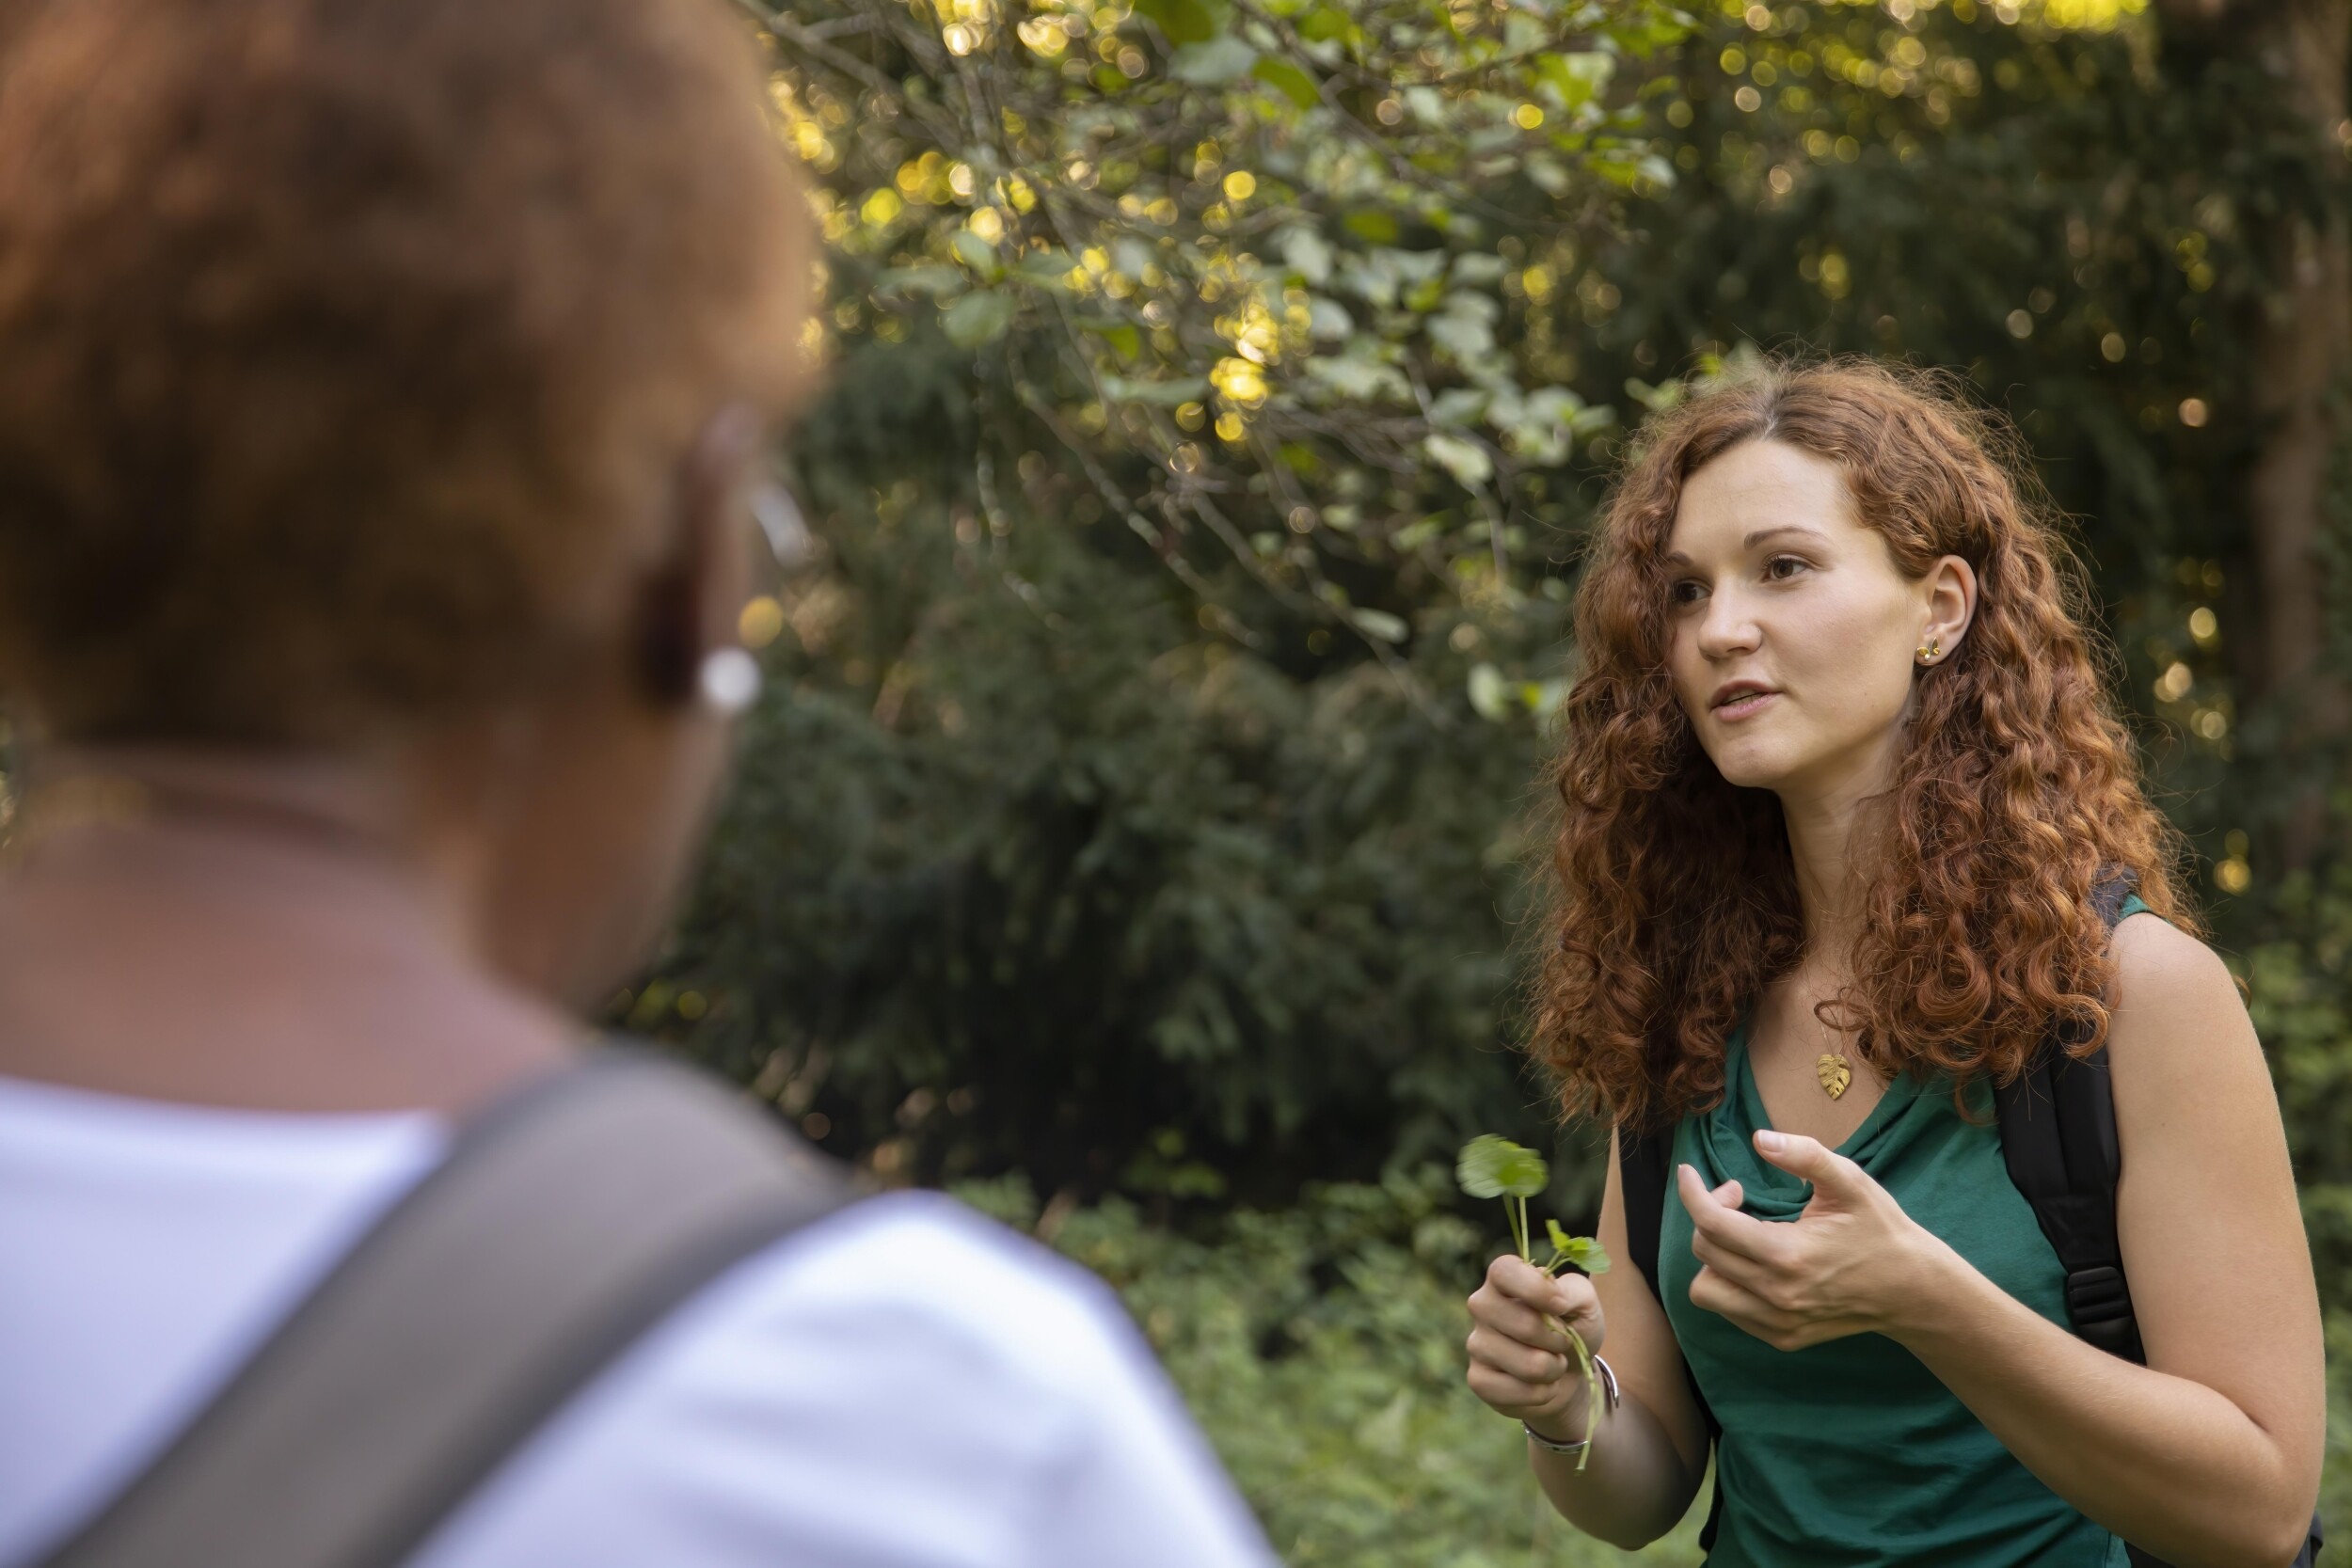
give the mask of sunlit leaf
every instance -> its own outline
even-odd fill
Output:
[[[1430,435],[1422,444],[1424,452],[1467,489],[1484,486],[1493,476],[1493,461],[1486,449],[1475,440],[1440,432]]]
[[[1606,87],[1617,65],[1613,57],[1601,52],[1579,52],[1571,53],[1548,53],[1538,55],[1536,63],[1539,78],[1553,90],[1564,108],[1573,109],[1592,100]]]
[[[1460,430],[1473,426],[1485,412],[1493,396],[1489,390],[1480,388],[1449,388],[1440,392],[1433,399],[1429,413],[1431,422],[1442,429]]]
[[[1311,228],[1295,227],[1284,231],[1280,243],[1281,253],[1286,263],[1311,285],[1321,287],[1329,279],[1333,255],[1329,245]]]
[[[1448,297],[1446,308],[1429,320],[1427,330],[1431,340],[1462,363],[1478,360],[1494,352],[1496,344],[1494,323],[1499,312],[1489,296],[1458,293]]]
[[[1308,373],[1316,383],[1329,387],[1343,397],[1364,402],[1405,402],[1410,400],[1410,387],[1402,373],[1391,366],[1353,351],[1353,345],[1345,355],[1318,356],[1308,364]]]
[[[1499,669],[1490,662],[1482,661],[1472,667],[1467,678],[1466,694],[1474,711],[1488,721],[1501,722],[1510,715],[1510,700],[1508,685]]]

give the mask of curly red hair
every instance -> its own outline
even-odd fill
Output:
[[[1668,537],[1689,476],[1742,442],[1780,440],[1839,465],[1864,522],[1884,536],[1897,567],[1915,581],[1947,553],[1968,561],[1981,587],[1971,632],[1944,662],[1923,670],[1848,990],[1821,1016],[1855,1032],[1858,1054],[1883,1071],[1950,1072],[1958,1094],[1981,1074],[2007,1083],[2055,1025],[2090,1052],[2105,1038],[2111,962],[2093,888],[2125,873],[2153,910],[2192,931],[2200,927],[2175,879],[2178,836],[2141,791],[2134,743],[2109,698],[2074,565],[2003,425],[1962,402],[1942,379],[1860,359],[1774,365],[1696,394],[1646,427],[1610,501],[1575,607],[1581,669],[1563,709],[1563,745],[1549,775],[1559,802],[1551,942],[1537,976],[1532,1048],[1556,1076],[1565,1111],[1645,1130],[1720,1102],[1726,1037],[1762,990],[1800,959],[1804,935],[1790,850],[1775,795],[1727,784],[1699,746],[1668,674]]]

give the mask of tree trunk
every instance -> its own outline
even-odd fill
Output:
[[[2284,723],[2278,753],[2279,777],[2295,780],[2274,844],[2285,870],[2309,865],[2325,840],[2326,779],[2319,772],[2352,721],[2352,707],[2340,674],[2323,661],[2331,589],[2322,556],[2330,467],[2343,431],[2336,405],[2339,378],[2352,373],[2352,241],[2344,213],[2337,209],[2316,222],[2307,214],[2280,214],[2254,238],[2266,254],[2273,291],[2251,330],[2251,388],[2261,441],[2245,491],[2259,621],[2239,629],[2244,705],[2270,707]],[[2166,27],[2191,47],[2232,52],[2260,68],[2300,113],[2324,158],[2339,156],[2352,70],[2352,0],[2163,0]]]
[[[2342,432],[2335,403],[2339,378],[2352,372],[2352,243],[2341,211],[2320,225],[2300,214],[2274,219],[2267,241],[2276,290],[2254,333],[2252,362],[2255,410],[2263,424],[2262,446],[2248,479],[2247,500],[2265,624],[2261,626],[2263,684],[2250,697],[2289,705],[2288,761],[2323,765],[2345,729],[2348,706],[2341,674],[2323,663],[2331,588],[2319,550],[2326,528],[2329,470]],[[2303,110],[2315,134],[2334,144],[2346,115],[2347,47],[2352,44],[2352,7],[2344,0],[2287,0],[2251,30],[2256,57]],[[2321,848],[2325,832],[2326,779],[2312,777],[2287,802],[2279,846],[2286,870],[2307,865]]]

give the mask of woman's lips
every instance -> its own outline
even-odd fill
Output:
[[[1738,694],[1731,699],[1715,706],[1712,710],[1714,716],[1722,721],[1734,722],[1748,719],[1761,710],[1780,694],[1772,690],[1749,690]]]

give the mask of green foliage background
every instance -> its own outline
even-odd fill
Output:
[[[1442,1163],[1468,1133],[1492,1130],[1553,1151],[1558,1212],[1590,1215],[1599,1181],[1589,1132],[1560,1132],[1511,1047],[1545,720],[1576,668],[1564,620],[1581,539],[1626,428],[1695,375],[1762,348],[1877,353],[1948,369],[2019,423],[2050,492],[2074,517],[2159,789],[2196,847],[2219,943],[2245,975],[2280,1085],[2337,1338],[2352,1333],[2352,876],[2341,788],[2315,863],[2283,873],[2279,824],[2313,784],[2344,778],[2341,737],[2312,733],[2303,687],[2257,689],[2247,654],[2261,620],[2243,484],[2265,427],[2251,325],[2280,288],[2263,238],[2294,214],[2341,223],[2348,164],[2334,133],[2303,123],[2254,61],[2173,40],[2133,0],[1670,6],[1466,0],[821,0],[755,17],[777,48],[780,127],[808,166],[828,236],[830,393],[794,440],[792,475],[824,550],[777,598],[769,689],[702,887],[657,971],[615,1013],[741,1075],[831,1148],[894,1180],[955,1181],[1120,1283],[1293,1562],[1447,1564],[1611,1558],[1544,1518],[1501,1424],[1459,1386],[1460,1299],[1495,1240],[1449,1197]],[[2352,1533],[2352,1467],[2333,1465],[2329,1507]]]

